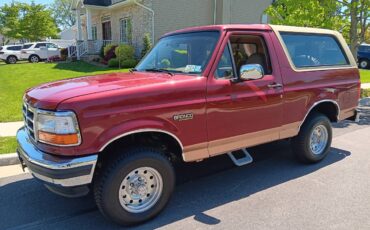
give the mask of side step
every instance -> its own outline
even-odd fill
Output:
[[[242,166],[253,162],[253,158],[252,157],[248,152],[246,149],[242,149],[233,152],[229,152],[227,153],[228,155],[236,166]],[[235,155],[238,154],[237,156]]]

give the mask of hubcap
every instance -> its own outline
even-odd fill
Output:
[[[362,68],[366,68],[368,64],[366,61],[362,61],[360,64],[360,65]]]
[[[322,153],[326,147],[328,142],[328,133],[327,128],[323,125],[319,125],[314,128],[311,134],[310,141],[310,148],[313,154],[317,155],[322,154]]]
[[[13,57],[10,57],[9,59],[9,63],[14,64],[16,61],[17,60]]]
[[[140,213],[146,211],[151,208],[156,204],[160,197],[163,189],[163,184],[162,177],[156,169],[149,167],[141,167],[130,172],[123,180],[120,186],[119,193],[119,200],[122,207],[129,212],[134,213]]]
[[[34,62],[38,62],[38,58],[34,56],[32,58],[31,56],[31,61]]]

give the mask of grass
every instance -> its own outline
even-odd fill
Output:
[[[15,137],[0,137],[0,154],[11,153],[12,153],[16,152],[17,142]]]
[[[364,83],[370,83],[370,70],[360,70],[361,82]]]
[[[73,62],[71,63],[40,63],[36,64],[26,63],[15,64],[15,65],[0,64],[0,122],[22,121],[22,117],[21,113],[22,97],[26,89],[36,86],[42,83],[63,79],[70,78],[114,72],[127,72],[127,69],[123,69],[119,70],[110,68],[99,67],[83,62]]]

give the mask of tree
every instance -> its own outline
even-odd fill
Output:
[[[47,9],[45,5],[32,3],[29,5],[24,3],[22,8],[24,12],[22,17],[20,21],[20,29],[22,34],[24,38],[31,41],[35,41],[49,37],[54,37],[57,35],[58,29],[54,20],[52,14],[51,10]]]
[[[12,2],[10,5],[6,4],[0,8],[0,28],[3,35],[8,38],[17,39],[23,39],[31,41],[35,41],[43,39],[47,37],[54,37],[57,35],[58,29],[52,15],[51,11],[47,9],[45,5],[37,4],[33,3],[29,4],[25,3]]]
[[[20,14],[22,5],[21,4],[16,2],[12,2],[11,4],[5,4],[4,6],[0,7],[0,28],[1,32],[5,37],[9,38],[18,39],[22,38],[22,35],[20,29]]]
[[[73,0],[54,0],[54,2],[51,6],[51,8],[53,12],[53,16],[56,22],[61,28],[66,29],[71,27],[75,25],[76,21],[76,19],[75,15],[72,10],[72,6]]]
[[[145,36],[143,38],[143,48],[141,52],[141,58],[142,58],[149,52],[152,47],[150,36],[149,34],[145,34]]]
[[[340,8],[340,4],[334,0],[276,0],[271,6],[266,9],[266,13],[271,17],[272,24],[287,25],[309,27],[315,27],[340,30],[346,22],[338,13]]]
[[[298,26],[315,27],[331,29],[340,31],[346,39],[350,46],[352,52],[356,58],[356,56],[358,45],[366,40],[366,37],[369,30],[369,20],[370,0],[277,0],[265,11],[271,18],[271,22],[274,24],[281,24]]]

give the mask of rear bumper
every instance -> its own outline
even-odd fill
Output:
[[[17,152],[23,167],[27,167],[34,177],[50,184],[65,187],[73,187],[90,184],[92,181],[96,163],[97,161],[97,154],[84,157],[77,157],[73,158],[69,157],[59,157],[40,151],[33,145],[23,127],[17,133],[17,137],[18,147]]]

